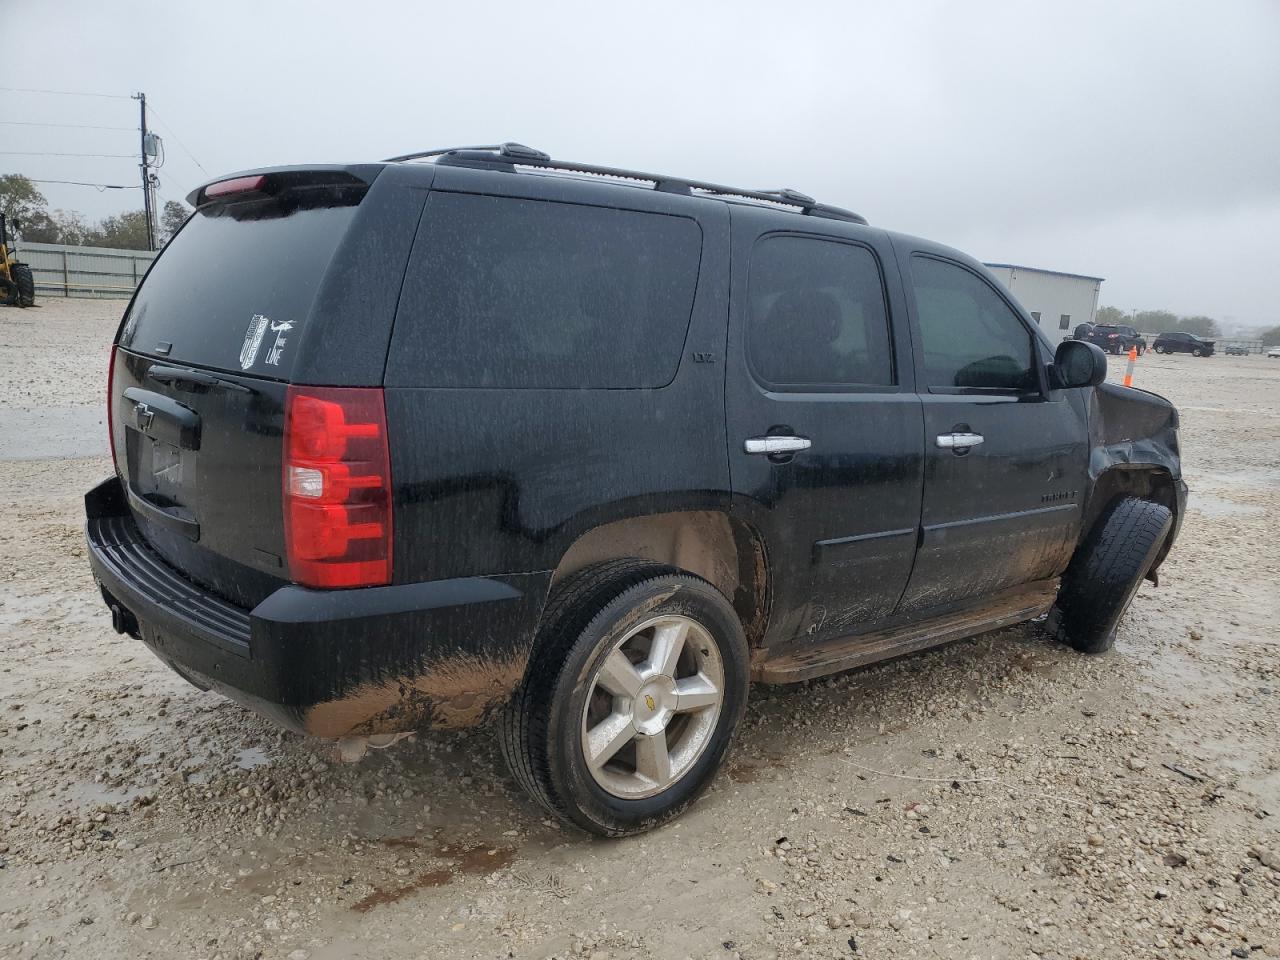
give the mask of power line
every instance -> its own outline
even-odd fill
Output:
[[[67,128],[133,132],[137,129],[133,127],[110,126],[46,122],[10,121],[0,121],[0,125],[13,125]]]
[[[98,93],[71,91],[67,91],[33,88],[0,87],[0,91],[72,96],[92,97],[116,99],[129,99],[129,96]]]
[[[84,153],[33,152],[28,151],[0,151],[0,155],[37,156],[73,157],[86,158],[111,158],[134,159],[132,155]]]
[[[164,119],[159,117],[153,106],[148,106],[149,112],[169,130],[170,134],[184,152],[206,176],[211,176],[208,172],[179,138],[171,125],[168,124]]]
[[[95,187],[100,191],[108,189],[141,189],[140,185],[124,185],[102,184],[87,182],[64,180],[40,179],[26,178],[35,183],[78,185]]]

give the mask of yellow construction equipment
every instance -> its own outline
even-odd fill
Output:
[[[12,246],[5,215],[0,212],[0,302],[11,306],[28,307],[34,305],[35,293],[34,278],[30,266],[17,260],[16,250]]]

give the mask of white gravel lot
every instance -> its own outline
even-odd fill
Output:
[[[790,688],[757,687],[728,769],[686,817],[660,832],[624,841],[595,841],[547,822],[506,776],[489,731],[424,736],[349,767],[332,763],[327,745],[286,734],[229,702],[186,685],[133,640],[115,635],[87,571],[80,496],[109,471],[102,412],[107,352],[122,303],[48,300],[34,310],[0,309],[0,952],[1,957],[412,958],[1013,958],[1280,957],[1280,360],[1144,356],[1136,383],[1171,397],[1182,409],[1185,472],[1193,493],[1181,540],[1156,587],[1143,586],[1112,653],[1089,659],[1052,642],[1031,624],[892,663]]]

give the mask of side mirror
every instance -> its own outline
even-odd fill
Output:
[[[1052,385],[1057,389],[1096,386],[1105,380],[1107,369],[1107,356],[1097,345],[1084,341],[1069,340],[1060,343],[1056,349],[1054,363],[1050,371]]]

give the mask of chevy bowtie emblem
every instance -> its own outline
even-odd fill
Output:
[[[645,697],[645,701],[647,708],[651,711],[656,710],[656,704],[652,695],[646,694]]]
[[[154,411],[144,402],[138,402],[135,406],[135,419],[137,427],[140,431],[147,431],[150,427],[154,418]]]

